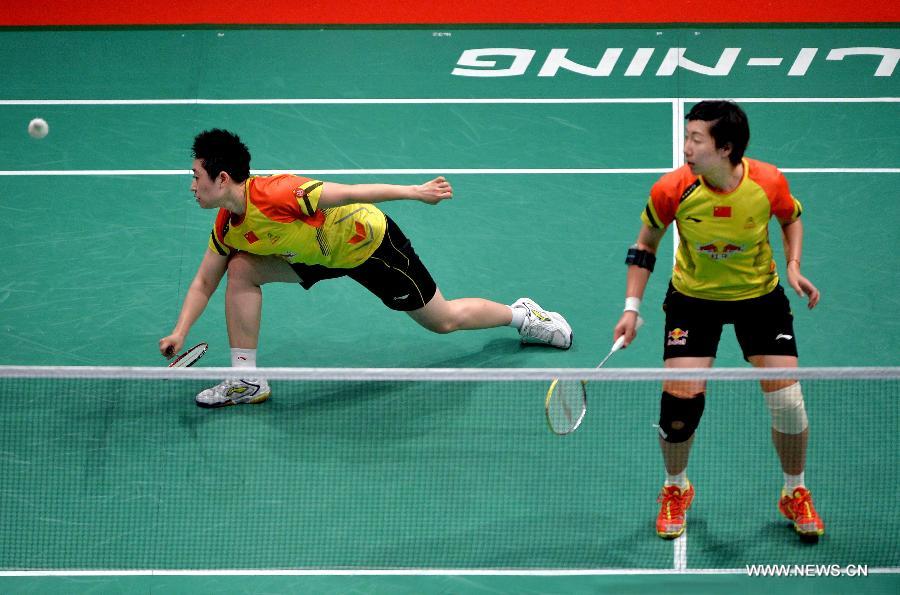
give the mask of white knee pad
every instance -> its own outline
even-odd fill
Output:
[[[784,434],[799,434],[808,427],[808,421],[805,409],[803,396],[799,381],[787,387],[771,392],[764,393],[765,400],[771,414],[772,426],[775,430]]]

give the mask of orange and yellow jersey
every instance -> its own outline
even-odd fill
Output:
[[[319,210],[318,205],[323,182],[298,176],[284,174],[267,177],[251,177],[244,183],[245,213],[241,218],[224,209],[219,209],[209,241],[209,249],[222,255],[229,255],[235,251],[242,251],[254,254],[278,256],[291,263],[315,264],[333,268],[353,268],[364,262],[379,246],[385,234],[386,217],[378,208],[367,204],[353,204]]]
[[[768,222],[773,215],[783,224],[796,220],[802,213],[801,203],[791,195],[786,178],[775,166],[745,157],[743,161],[743,178],[732,192],[722,193],[708,187],[702,176],[693,175],[687,165],[661,177],[652,188],[649,200],[640,219],[651,228],[664,229],[675,220],[680,239],[671,282],[676,290],[691,297],[714,300],[739,300],[762,296],[774,290],[779,282],[768,233]]]

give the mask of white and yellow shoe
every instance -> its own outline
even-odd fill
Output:
[[[544,343],[562,349],[567,349],[571,346],[573,334],[570,326],[562,315],[556,312],[547,311],[531,299],[522,297],[511,305],[512,308],[522,308],[526,309],[525,321],[519,331],[522,343]]]
[[[271,391],[266,379],[228,379],[213,387],[204,390],[197,394],[195,401],[198,406],[205,408],[215,408],[243,404],[257,404],[266,401],[270,396]]]

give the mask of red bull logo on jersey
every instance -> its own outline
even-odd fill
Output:
[[[676,328],[668,333],[667,340],[667,346],[683,346],[687,344],[688,331]]]
[[[714,260],[722,260],[726,259],[732,255],[738,253],[743,252],[743,247],[727,242],[716,242],[698,246],[697,251],[702,254],[704,254]]]

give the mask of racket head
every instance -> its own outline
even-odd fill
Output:
[[[169,363],[168,367],[172,368],[191,367],[205,354],[208,348],[208,344],[203,341],[184,352]]]
[[[575,431],[580,425],[585,416],[587,395],[586,388],[588,382],[580,380],[564,380],[554,379],[549,388],[545,400],[545,410],[547,423],[551,431],[558,435],[566,435]]]

